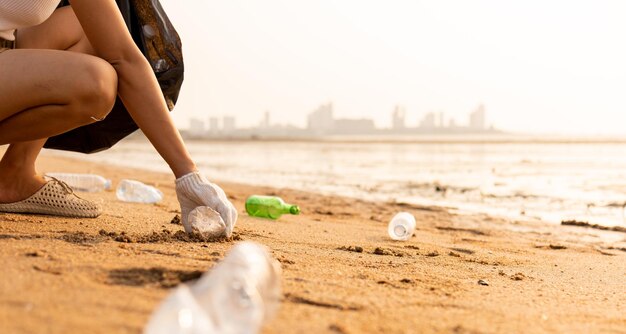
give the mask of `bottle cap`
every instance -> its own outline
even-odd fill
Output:
[[[298,206],[296,205],[292,205],[289,210],[291,214],[298,215],[300,212],[300,210]]]

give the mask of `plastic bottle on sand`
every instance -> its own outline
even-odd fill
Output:
[[[155,310],[144,330],[144,334],[160,334],[183,333],[195,334],[218,333],[258,333],[264,323],[268,321],[277,311],[281,295],[280,280],[281,273],[280,264],[272,258],[265,247],[252,242],[243,242],[236,245],[224,259],[192,285],[180,284]]]
[[[395,240],[400,240],[404,241],[409,240],[412,236],[414,232],[416,227],[416,223],[415,219],[413,215],[407,212],[400,212],[393,217],[390,222],[388,226],[388,233],[391,238]]]
[[[46,173],[47,176],[55,178],[66,183],[73,189],[77,191],[92,192],[99,192],[111,189],[111,181],[99,175],[91,174],[69,173]]]
[[[145,184],[138,181],[125,179],[121,180],[117,188],[116,193],[118,199],[125,202],[146,203],[156,203],[162,200],[163,196],[162,192],[154,187]]]
[[[205,235],[205,236],[218,237],[226,234],[226,225],[218,212],[211,208],[204,206],[199,206],[190,212],[188,218],[189,223],[193,232],[199,233]]]
[[[245,206],[247,213],[251,216],[264,218],[277,219],[284,214],[291,214],[296,215],[300,213],[300,210],[298,206],[285,203],[281,198],[273,196],[268,196],[252,195],[246,201]]]

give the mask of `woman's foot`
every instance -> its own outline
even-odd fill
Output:
[[[78,197],[68,185],[63,182],[53,178],[49,181],[44,181],[44,185],[37,190],[31,195],[24,199],[10,202],[6,203],[0,202],[0,212],[11,213],[39,214],[78,218],[97,218],[102,212],[101,206],[93,202]],[[24,182],[23,185],[27,185],[34,186],[38,182]]]
[[[36,159],[46,140],[46,139],[36,140],[36,141],[16,143],[9,145],[0,162],[0,203],[12,203],[23,200],[34,194],[44,186],[46,182],[43,176],[38,175],[35,166]]]
[[[42,175],[29,175],[17,173],[5,172],[0,171],[0,203],[4,204],[17,202],[26,199],[34,194],[44,186],[47,182]]]

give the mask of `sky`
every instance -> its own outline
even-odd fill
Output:
[[[232,0],[160,0],[183,39],[186,70],[186,80],[173,116],[178,127],[187,128],[190,118],[235,116],[240,127],[257,126],[266,110],[270,112],[272,123],[306,125],[306,115],[323,103],[333,102],[335,116],[339,118],[373,118],[379,127],[390,127],[393,107],[403,105],[407,112],[407,125],[414,127],[427,112],[443,112],[459,124],[467,124],[467,115],[481,103],[486,106],[488,123],[505,130],[526,133],[589,135],[626,135],[626,32],[626,1],[564,1],[410,0],[270,0],[254,1]]]

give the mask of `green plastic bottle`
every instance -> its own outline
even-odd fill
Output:
[[[266,196],[254,195],[249,197],[246,201],[245,207],[247,212],[250,216],[273,219],[278,219],[283,214],[291,214],[296,215],[300,213],[300,210],[298,206],[285,203],[281,198],[273,196]]]

